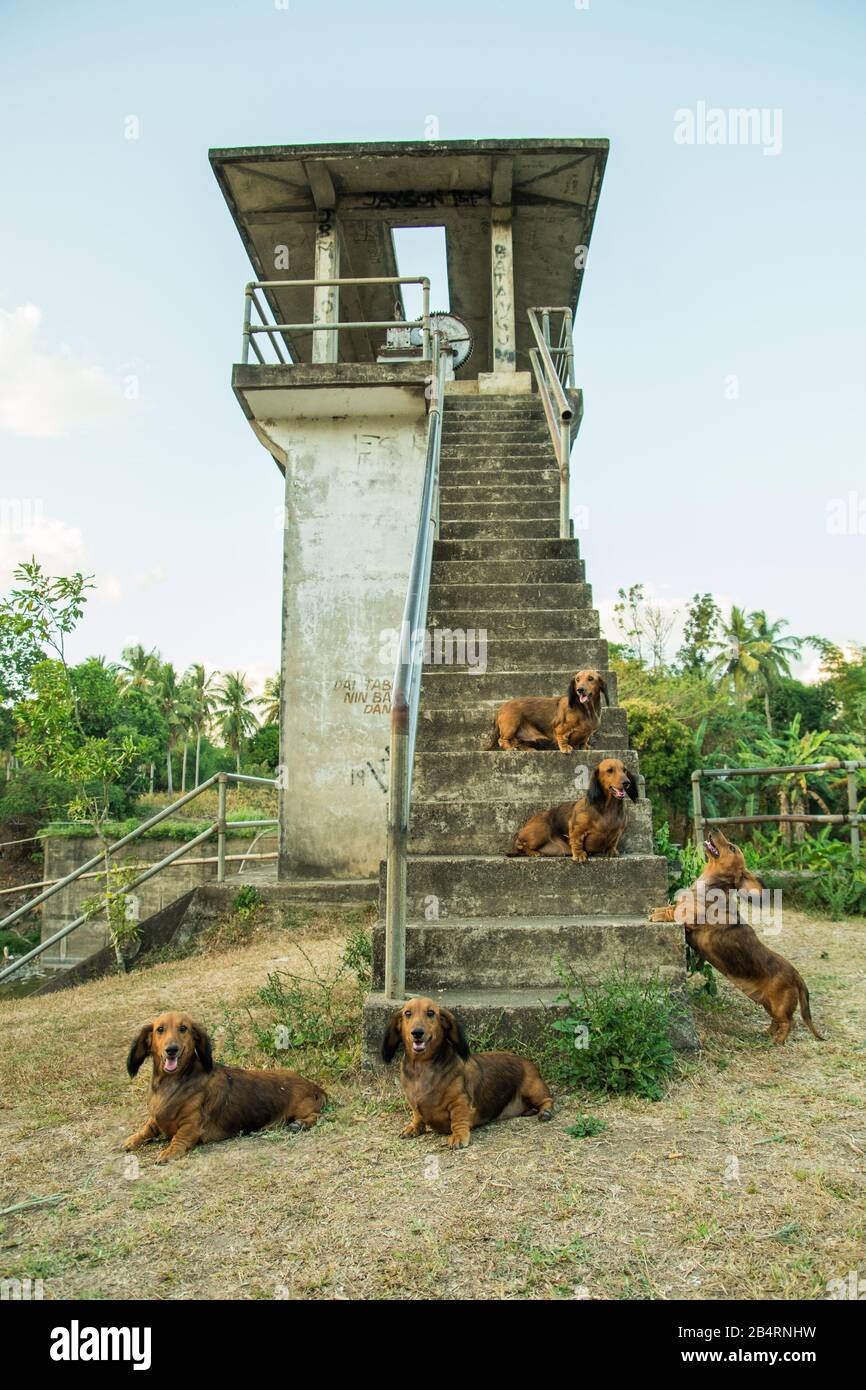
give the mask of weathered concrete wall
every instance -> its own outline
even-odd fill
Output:
[[[286,470],[282,661],[281,760],[284,769],[281,814],[280,875],[365,876],[375,872],[384,853],[390,696],[396,651],[382,635],[399,630],[418,515],[426,446],[426,407],[423,384],[400,389],[358,386],[341,391],[296,392],[290,417],[266,421],[267,434],[286,454]]]
[[[160,911],[193,888],[216,878],[217,864],[195,864],[181,859],[138,888],[130,895],[136,906],[137,916],[142,919]],[[78,880],[49,899],[43,907],[41,940],[47,939],[81,912],[83,902],[98,893],[98,880],[88,878]],[[58,837],[45,839],[43,878],[53,880],[63,877],[98,852],[98,840],[82,837]],[[104,921],[95,920],[85,924],[55,946],[43,958],[47,967],[76,962],[101,949],[108,941]],[[146,865],[154,863],[178,848],[178,840],[146,838],[139,841],[112,858],[112,862],[119,866],[126,864]],[[250,838],[226,837],[226,855],[242,854],[253,846]],[[216,837],[188,852],[192,860],[216,856]],[[256,853],[275,850],[276,832],[256,844]],[[239,866],[238,862],[227,865],[227,874],[234,874]]]

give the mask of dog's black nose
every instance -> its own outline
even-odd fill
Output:
[[[166,1056],[176,1056],[180,1050],[179,1045],[168,1045],[165,1050]]]
[[[414,1039],[419,1040],[423,1038],[424,1034],[424,1029],[419,1027],[411,1030],[411,1035]]]

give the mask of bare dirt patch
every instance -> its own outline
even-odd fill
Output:
[[[795,961],[810,985],[814,1018],[829,1039],[820,1045],[799,1025],[786,1048],[773,1048],[764,1036],[765,1015],[720,980],[718,1003],[695,1008],[703,1054],[681,1066],[664,1099],[656,1103],[565,1095],[551,1124],[519,1119],[474,1132],[470,1149],[452,1154],[440,1138],[400,1141],[404,1109],[396,1080],[347,1072],[321,1076],[332,1103],[313,1133],[268,1132],[201,1149],[175,1164],[157,1168],[147,1148],[133,1177],[118,1146],[142,1119],[148,1077],[128,1081],[123,1064],[131,1035],[148,1017],[171,1005],[197,1014],[214,1032],[216,1058],[262,1064],[247,1008],[257,1017],[256,992],[274,970],[335,970],[344,949],[345,927],[336,916],[315,918],[293,931],[265,925],[249,943],[93,983],[70,992],[0,1004],[3,1208],[38,1199],[60,1198],[0,1217],[0,1277],[43,1278],[46,1298],[455,1298],[821,1298],[828,1280],[864,1268],[866,923],[818,921],[788,912],[778,947]],[[594,1138],[573,1139],[565,1131],[587,1113],[607,1123]]]

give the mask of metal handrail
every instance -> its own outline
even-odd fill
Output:
[[[402,1000],[405,992],[405,958],[407,851],[413,768],[424,645],[418,638],[426,629],[433,545],[439,530],[439,481],[442,415],[447,354],[438,332],[433,333],[433,369],[428,424],[425,471],[421,506],[400,633],[400,644],[392,690],[390,740],[385,927],[385,994],[388,999]]]
[[[218,818],[199,834],[146,869],[124,887],[124,892],[131,891],[217,832],[217,882],[225,882],[225,843],[227,830],[235,825],[264,824],[277,824],[277,821],[229,822],[226,817],[226,795],[228,782],[265,785],[278,789],[278,780],[242,774],[221,772],[212,776],[137,826],[130,832],[54,883],[0,921],[0,929],[4,929],[106,860],[215,784],[218,788]],[[83,914],[0,971],[0,983],[90,919],[94,914],[89,912]]]
[[[560,475],[560,538],[570,537],[570,503],[569,499],[570,461],[574,407],[563,382],[568,382],[569,391],[574,389],[574,363],[571,310],[567,306],[529,308],[528,315],[536,346],[528,351],[552,441]],[[550,314],[562,314],[559,347],[552,349],[550,339]],[[561,360],[558,368],[554,361],[554,354]]]
[[[425,276],[385,276],[381,277],[344,277],[324,279],[275,280],[249,282],[245,288],[245,303],[241,362],[248,366],[251,347],[261,365],[267,364],[255,340],[255,334],[265,334],[271,343],[281,364],[288,365],[280,347],[279,334],[291,332],[336,332],[340,329],[374,328],[379,329],[420,327],[423,333],[422,346],[422,360],[430,357],[430,279]],[[422,286],[422,315],[416,320],[396,319],[386,320],[336,321],[323,320],[311,323],[270,323],[256,293],[260,289],[267,290],[281,288],[334,288],[390,284],[398,285],[415,284]],[[256,325],[251,321],[254,306],[262,322]]]
[[[704,838],[706,825],[775,823],[779,824],[800,823],[833,824],[847,824],[850,828],[850,846],[855,863],[859,863],[860,847],[860,822],[866,822],[866,815],[859,813],[856,782],[857,772],[866,768],[866,760],[848,760],[832,758],[820,763],[792,765],[695,769],[691,775],[694,843],[699,846]],[[703,811],[700,784],[703,777],[724,779],[734,776],[776,776],[782,774],[817,772],[822,771],[845,771],[848,806],[847,812],[832,814],[787,813],[720,817],[705,817]]]

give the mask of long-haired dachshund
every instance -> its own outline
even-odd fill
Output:
[[[548,743],[555,741],[559,751],[566,753],[587,747],[591,736],[599,728],[601,701],[609,703],[605,681],[597,670],[589,669],[575,673],[563,697],[529,697],[510,700],[501,705],[494,718],[492,730],[484,745],[486,752],[496,748],[511,749]]]
[[[795,1011],[798,1005],[804,1022],[817,1040],[824,1041],[813,1022],[810,1011],[809,992],[800,974],[787,959],[766,947],[749,924],[740,919],[737,894],[761,895],[765,885],[747,869],[742,851],[716,828],[703,841],[708,863],[699,878],[672,903],[651,913],[651,921],[677,921],[685,927],[687,943],[704,959],[771,1015],[768,1032],[777,1044],[784,1044],[791,1030]]]
[[[323,1089],[290,1070],[253,1070],[213,1063],[211,1042],[205,1031],[184,1013],[166,1012],[142,1028],[133,1040],[127,1059],[127,1070],[133,1078],[148,1056],[153,1060],[148,1120],[142,1129],[124,1142],[127,1152],[163,1135],[171,1141],[156,1161],[163,1162],[181,1156],[197,1145],[221,1140],[285,1121],[291,1129],[312,1128],[327,1098]]]
[[[602,761],[592,773],[586,796],[575,801],[561,803],[532,817],[515,835],[508,857],[531,856],[561,856],[571,853],[573,859],[583,863],[590,854],[618,857],[618,845],[627,824],[626,796],[636,802],[638,794],[637,778],[628,771],[620,759],[610,758]]]
[[[413,998],[394,1013],[382,1041],[382,1060],[388,1065],[402,1042],[401,1083],[413,1117],[400,1136],[405,1138],[422,1136],[427,1128],[447,1136],[450,1147],[461,1149],[469,1145],[470,1130],[492,1121],[536,1113],[541,1121],[550,1120],[555,1103],[533,1062],[510,1053],[494,1051],[471,1054],[461,1025],[452,1013],[429,998]]]

